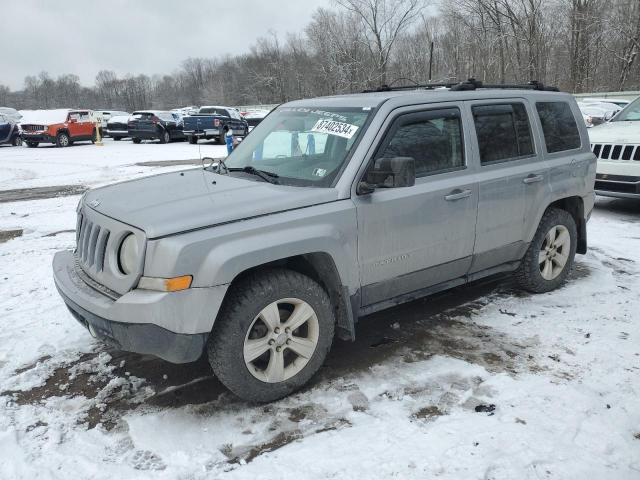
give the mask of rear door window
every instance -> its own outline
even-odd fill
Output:
[[[547,152],[552,153],[580,148],[581,144],[580,134],[574,116],[568,103],[566,102],[537,102],[536,107],[544,135]]]
[[[529,120],[524,103],[501,103],[500,104],[480,105],[473,106],[472,110],[482,165],[523,158],[534,154],[534,149]]]

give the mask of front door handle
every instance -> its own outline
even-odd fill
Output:
[[[463,190],[458,189],[454,190],[443,198],[447,201],[455,201],[466,198],[470,197],[472,195],[472,191],[467,189],[468,190]]]
[[[523,182],[526,184],[531,184],[543,181],[544,177],[541,175],[533,175],[533,174],[524,178]]]

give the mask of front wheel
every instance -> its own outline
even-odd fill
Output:
[[[566,279],[572,267],[577,247],[577,227],[574,219],[566,210],[551,208],[544,214],[534,237],[516,273],[518,282],[522,288],[534,293],[544,293],[558,288]]]
[[[141,143],[141,139],[139,138],[133,138],[132,140],[134,144],[139,144]]]
[[[38,147],[39,143],[40,142],[30,141],[26,141],[27,146],[30,148],[34,148]]]
[[[198,137],[194,136],[189,136],[191,137],[188,137],[190,145],[191,144],[197,144],[198,142]]]
[[[245,278],[233,286],[210,336],[207,348],[209,361],[215,374],[225,386],[238,396],[248,401],[267,402],[282,398],[303,386],[320,368],[331,346],[334,334],[335,319],[330,299],[324,289],[312,279],[294,271],[282,269],[272,269],[263,271]]]
[[[57,135],[56,140],[56,146],[61,148],[68,147],[70,144],[70,139],[68,134],[64,132],[62,132]]]

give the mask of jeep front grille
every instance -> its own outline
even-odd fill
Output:
[[[592,151],[598,159],[607,160],[634,161],[640,161],[640,145],[610,144],[603,144],[597,143],[591,145]]]
[[[21,125],[22,130],[25,131],[29,132],[32,131],[41,131],[45,130],[45,126],[41,125]]]
[[[81,213],[78,216],[76,234],[76,242],[77,246],[76,253],[78,260],[83,267],[88,268],[93,268],[97,271],[104,271],[105,254],[110,234],[108,229],[102,227],[96,223],[93,223]]]

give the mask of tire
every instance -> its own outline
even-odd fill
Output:
[[[194,136],[189,136],[188,139],[190,144],[197,144],[198,142],[198,137]]]
[[[17,147],[22,146],[22,139],[20,136],[16,136],[12,141],[12,145]]]
[[[141,143],[141,139],[139,138],[133,138],[132,140],[134,144],[139,144]]]
[[[97,141],[97,131],[95,128],[92,133],[92,135],[91,142],[94,143]]]
[[[554,290],[563,284],[571,270],[574,260],[577,244],[577,227],[574,219],[567,211],[553,208],[546,211],[542,218],[534,237],[516,273],[517,281],[522,288],[533,293],[544,293]]]
[[[60,132],[56,137],[56,147],[62,148],[70,146],[71,143],[70,138],[68,134],[64,132]]]
[[[171,139],[169,132],[166,130],[161,130],[159,133],[160,144],[164,144],[168,143],[172,140]]]
[[[112,140],[117,141],[121,141],[122,139],[122,137],[116,137],[118,136],[112,138],[114,139]]]
[[[30,141],[26,141],[27,146],[30,148],[34,148],[38,147],[39,143],[40,142]]]
[[[267,402],[276,400],[290,394],[303,386],[321,367],[332,344],[335,326],[334,311],[327,293],[319,284],[305,275],[287,269],[269,269],[246,277],[234,285],[223,305],[208,341],[207,351],[210,364],[217,378],[238,397],[251,402]],[[264,351],[253,360],[245,361],[247,342],[252,340],[259,345],[254,352]],[[286,326],[292,311],[304,313],[299,318],[307,318],[291,331]],[[306,356],[299,355],[296,351],[300,347]],[[263,318],[271,318],[269,325]],[[273,359],[280,359],[280,364]]]

